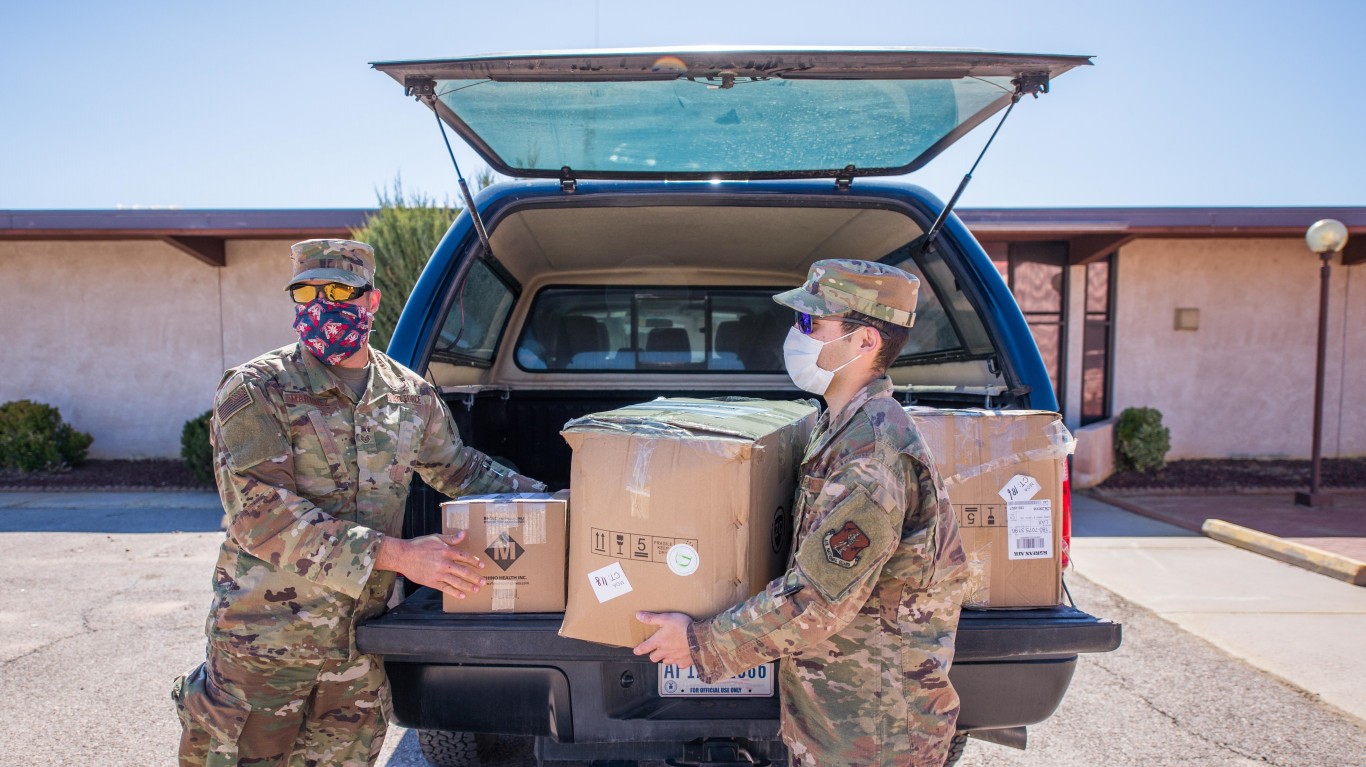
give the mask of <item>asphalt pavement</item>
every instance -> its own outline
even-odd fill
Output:
[[[220,533],[221,507],[214,493],[0,493],[0,697],[6,714],[0,718],[0,766],[17,767],[56,765],[126,765],[133,767],[173,764],[180,729],[169,693],[172,678],[193,668],[204,656],[203,628],[209,605],[210,581]]]

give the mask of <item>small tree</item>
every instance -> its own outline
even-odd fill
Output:
[[[91,435],[77,431],[62,420],[58,408],[28,400],[18,400],[0,404],[0,468],[8,468],[28,472],[43,470],[57,471],[78,465],[85,461],[87,450],[94,439]]]
[[[431,255],[453,221],[463,208],[446,200],[440,202],[419,193],[405,194],[400,177],[396,178],[391,191],[377,190],[379,210],[368,218],[364,226],[352,231],[353,238],[371,245],[376,253],[376,286],[383,294],[371,333],[371,344],[380,349],[387,348],[402,309]],[[494,174],[486,168],[474,174],[474,186],[480,190],[494,182]]]
[[[205,484],[213,484],[215,480],[212,450],[209,437],[211,414],[211,410],[189,420],[183,425],[181,444],[181,456],[187,468],[196,479]]]
[[[1170,448],[1170,432],[1162,423],[1162,415],[1156,408],[1127,408],[1121,413],[1114,430],[1114,443],[1117,468],[1121,470],[1150,471],[1159,471],[1165,468],[1165,457]]]

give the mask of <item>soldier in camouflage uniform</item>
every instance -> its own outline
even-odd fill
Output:
[[[948,678],[967,569],[956,521],[930,454],[912,422],[894,397],[885,370],[904,345],[913,322],[919,283],[913,275],[889,266],[863,261],[829,260],[814,263],[804,286],[774,297],[799,313],[783,349],[788,371],[799,387],[825,396],[828,405],[806,450],[794,510],[795,528],[788,570],[755,597],[700,622],[678,613],[640,613],[639,619],[660,628],[634,651],[655,661],[694,665],[705,682],[717,681],[778,658],[782,710],[781,733],[796,765],[942,767],[955,730],[960,701]]]
[[[414,471],[446,495],[536,491],[545,486],[504,468],[463,445],[439,393],[422,378],[368,345],[369,326],[380,297],[373,287],[374,253],[367,244],[344,240],[310,240],[292,246],[293,276],[287,288],[296,304],[295,328],[301,340],[228,371],[217,392],[211,426],[218,486],[227,515],[227,531],[214,572],[214,597],[207,623],[207,660],[172,686],[182,726],[181,765],[370,765],[377,758],[387,725],[389,694],[381,660],[356,651],[355,624],[385,611],[397,573],[461,598],[480,589],[482,561],[454,548],[463,534],[400,539],[405,502]]]

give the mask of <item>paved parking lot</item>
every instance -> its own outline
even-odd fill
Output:
[[[0,693],[8,713],[0,727],[0,762],[9,765],[173,765],[179,727],[168,695],[171,680],[203,658],[203,629],[221,511],[215,496],[204,494],[108,494],[2,494],[0,510]]]
[[[200,661],[212,565],[220,535],[217,499],[209,494],[0,494],[0,695],[8,714],[0,719],[0,766],[81,765],[142,767],[173,764],[179,728],[167,693],[171,679]],[[1366,730],[1359,721],[1256,669],[1119,596],[1078,577],[1068,581],[1082,607],[1125,623],[1125,646],[1117,653],[1083,658],[1063,706],[1051,720],[1030,730],[1030,749],[1024,753],[981,742],[971,745],[963,765],[1135,766],[1172,765],[1366,765]],[[421,767],[415,735],[394,728],[381,763],[387,767]]]

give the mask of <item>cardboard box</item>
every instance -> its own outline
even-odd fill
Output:
[[[907,409],[931,451],[956,515],[973,576],[965,607],[1053,607],[1061,602],[1062,512],[1066,457],[1076,444],[1056,412],[1013,410],[952,410],[912,407]]]
[[[636,611],[682,612],[702,619],[750,597],[783,571],[790,538],[792,502],[797,471],[818,414],[813,404],[804,402],[663,399],[572,420],[561,433],[574,450],[570,475],[575,511],[570,540],[568,601],[561,636],[632,648],[654,631],[634,619]]]
[[[528,493],[465,496],[442,504],[443,533],[467,530],[467,536],[459,548],[483,558],[486,564],[482,573],[488,584],[477,593],[461,600],[443,593],[443,611],[465,613],[508,612],[560,612],[565,607],[567,496],[561,494]]]

